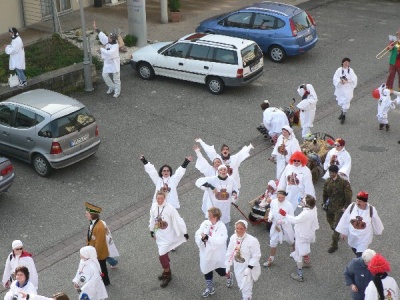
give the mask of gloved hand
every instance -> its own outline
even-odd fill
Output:
[[[279,214],[283,215],[281,216],[286,216],[287,212],[286,214],[286,211],[281,208],[280,210],[279,208]]]
[[[283,219],[282,221],[281,219],[277,221],[277,225],[281,225],[283,223]]]
[[[250,268],[246,268],[244,272],[244,275],[247,276],[250,274],[251,270]]]
[[[80,298],[80,300],[90,300],[89,296],[85,293],[83,293]]]
[[[153,239],[155,236],[155,235],[154,231],[150,231],[150,234]]]
[[[187,241],[189,239],[189,235],[188,234],[184,234],[184,236],[186,239]]]

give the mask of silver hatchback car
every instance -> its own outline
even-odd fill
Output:
[[[20,94],[0,103],[0,152],[33,164],[34,168],[39,175],[44,177],[49,176],[52,170],[68,166],[84,159],[96,153],[100,145],[99,131],[95,119],[83,104],[72,98],[49,90],[37,89]]]

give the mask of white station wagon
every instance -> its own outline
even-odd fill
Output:
[[[194,33],[183,37],[174,42],[161,42],[148,45],[136,51],[132,54],[131,63],[132,68],[138,72],[140,77],[145,80],[153,79],[157,75],[206,84],[210,92],[214,94],[219,94],[223,92],[226,86],[242,86],[250,83],[263,75],[263,55],[261,50],[257,44],[253,41],[244,39],[213,34],[199,33]]]

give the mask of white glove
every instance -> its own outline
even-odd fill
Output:
[[[246,268],[244,274],[246,276],[250,275],[251,269],[250,268]]]
[[[279,225],[280,225],[284,222],[283,221],[281,218],[280,220],[278,220],[276,224]]]

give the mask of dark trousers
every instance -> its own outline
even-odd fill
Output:
[[[358,258],[362,256],[362,252],[357,252],[356,248],[351,248],[353,252],[356,256]]]
[[[107,266],[106,263],[106,259],[102,260],[98,260],[101,268],[101,273],[102,271],[103,275],[102,279],[105,286],[109,285],[110,284],[110,280],[108,274]]]
[[[218,268],[214,270],[221,276],[226,276],[226,269],[224,268]],[[210,272],[204,275],[206,280],[212,280],[213,278],[213,271],[210,271]]]

